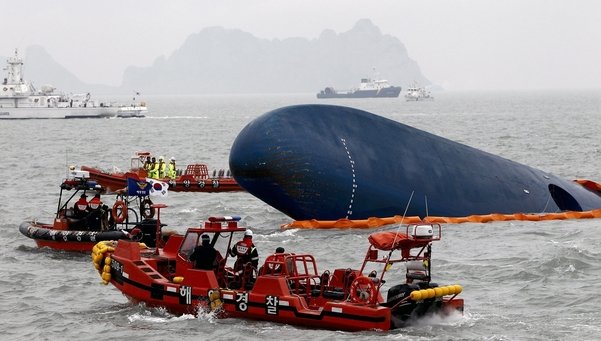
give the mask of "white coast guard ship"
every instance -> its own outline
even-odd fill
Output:
[[[55,88],[49,85],[45,85],[38,89],[31,83],[25,82],[23,78],[23,62],[15,49],[15,56],[7,58],[7,65],[4,69],[7,73],[0,86],[0,119],[39,119],[62,118],[105,118],[115,116],[119,107],[109,102],[101,102],[91,99],[90,93],[80,94],[65,94],[55,92]]]

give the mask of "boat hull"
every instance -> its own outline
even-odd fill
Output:
[[[581,211],[601,208],[601,196],[597,192],[554,175],[411,127],[364,111],[346,107],[326,105],[298,105],[273,110],[252,121],[238,135],[231,149],[229,162],[231,170],[237,182],[250,193],[296,220],[317,219],[321,220],[352,219],[365,219],[371,217],[385,217],[404,214],[423,217],[427,215],[461,217],[477,214],[534,212]]]
[[[201,310],[216,310],[216,316],[262,320],[318,328],[349,331],[372,330],[386,330],[404,327],[414,319],[430,314],[439,314],[443,316],[455,311],[463,312],[463,300],[456,297],[459,291],[453,293],[440,291],[440,295],[410,301],[408,294],[419,289],[417,285],[386,301],[379,292],[373,293],[373,302],[355,302],[349,299],[349,291],[343,290],[344,272],[348,275],[354,271],[347,268],[336,269],[328,286],[321,284],[321,277],[314,275],[288,275],[287,269],[279,273],[259,273],[255,281],[251,281],[249,287],[242,285],[234,289],[232,285],[220,286],[217,274],[225,275],[220,271],[194,269],[189,261],[183,257],[180,247],[186,237],[179,235],[172,235],[162,250],[141,249],[137,243],[120,240],[111,252],[99,245],[92,254],[96,268],[106,284],[111,283],[134,303],[144,302],[148,307],[162,307],[173,314],[196,314]],[[306,260],[309,255],[295,256]],[[312,283],[301,288],[301,283]],[[266,261],[264,268],[271,269]]]
[[[0,107],[0,119],[14,120],[33,119],[54,119],[77,118],[107,118],[114,117],[117,112],[117,107],[99,107],[77,108],[14,108]]]
[[[317,94],[317,98],[321,99],[332,98],[391,98],[398,97],[401,91],[401,87],[396,87],[388,87],[377,90],[358,90],[350,92],[336,92],[334,91],[330,92],[322,91]]]
[[[172,180],[168,178],[160,179],[159,180],[169,184],[168,191],[179,192],[206,192],[210,193],[217,192],[224,192],[245,191],[236,181],[233,177],[213,177],[199,178],[192,175],[185,175],[185,174]],[[107,192],[114,192],[127,186],[127,173],[107,173],[92,167],[82,166],[81,170],[89,172],[90,178],[96,181],[102,186],[106,188]],[[145,171],[141,170],[144,174],[134,173],[139,177],[146,177]]]
[[[46,224],[29,221],[25,221],[19,225],[19,231],[24,235],[34,240],[39,248],[46,247],[57,250],[68,251],[88,252],[92,250],[93,246],[100,241],[109,240],[115,240],[128,238],[126,234],[119,230],[103,231],[71,230],[62,230],[54,228],[51,224]]]
[[[128,107],[120,107],[117,112],[116,116],[120,118],[144,118],[148,112],[148,109],[144,106],[130,106]]]

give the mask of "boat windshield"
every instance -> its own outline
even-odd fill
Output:
[[[179,253],[184,255],[189,256],[192,252],[196,246],[200,244],[201,237],[203,234],[207,234],[210,236],[211,242],[215,249],[221,253],[225,258],[228,253],[233,233],[231,232],[222,232],[218,233],[210,232],[205,232],[201,230],[197,230],[193,231],[188,231],[185,236],[184,240],[181,244],[180,248]]]
[[[189,231],[185,236],[185,238],[180,247],[179,253],[189,256],[192,252],[194,248],[198,243],[201,233],[199,233],[195,231]]]

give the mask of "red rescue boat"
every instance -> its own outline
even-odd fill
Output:
[[[101,197],[105,190],[96,181],[90,180],[88,172],[71,169],[68,178],[61,183],[57,211],[51,223],[46,223],[35,220],[28,220],[21,223],[19,229],[22,234],[34,240],[38,247],[46,247],[58,250],[69,251],[90,252],[98,242],[106,240],[133,239],[151,246],[155,246],[156,228],[156,220],[152,219],[155,212],[149,207],[152,203],[148,197],[129,197],[123,194],[118,195],[111,209],[107,204],[106,197]]]
[[[169,184],[169,191],[202,192],[221,192],[244,191],[244,189],[238,184],[229,171],[222,170],[214,170],[211,175],[206,164],[191,164],[182,169],[178,169],[176,175],[173,179],[165,176],[156,180]],[[114,192],[127,186],[127,177],[142,178],[148,178],[148,172],[143,167],[146,157],[150,156],[150,152],[137,152],[131,159],[131,166],[128,172],[116,171],[110,172],[87,166],[81,166],[81,170],[89,172],[90,178],[96,181],[110,192]]]
[[[268,256],[260,268],[256,269],[248,262],[240,272],[226,266],[234,235],[243,233],[246,229],[237,225],[239,217],[212,217],[201,227],[188,228],[185,235],[172,235],[163,247],[145,248],[134,242],[123,240],[116,242],[102,242],[95,246],[92,255],[93,261],[105,284],[111,283],[134,303],[142,302],[151,307],[163,307],[175,314],[198,313],[199,309],[217,311],[218,317],[234,317],[270,321],[319,328],[351,331],[368,330],[386,330],[404,327],[416,318],[431,314],[446,314],[456,311],[463,312],[463,299],[456,297],[463,289],[458,285],[439,286],[431,281],[431,243],[441,238],[441,229],[439,224],[426,224],[408,225],[400,232],[376,232],[369,236],[369,245],[363,262],[358,269],[342,268],[319,273],[314,257],[309,254],[278,253]],[[219,259],[212,270],[195,269],[188,256],[204,235],[209,235],[211,244],[225,257]],[[385,275],[395,263],[406,263],[407,267],[400,278],[390,280],[385,299]]]

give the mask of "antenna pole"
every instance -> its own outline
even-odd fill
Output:
[[[392,246],[394,247],[395,244],[398,236],[399,231],[402,225],[407,212],[414,193],[414,191],[412,191],[409,199],[404,212],[400,224],[399,222],[399,226],[395,234],[395,237],[393,241]],[[394,249],[393,247],[389,253],[388,258],[389,260],[391,256]]]

